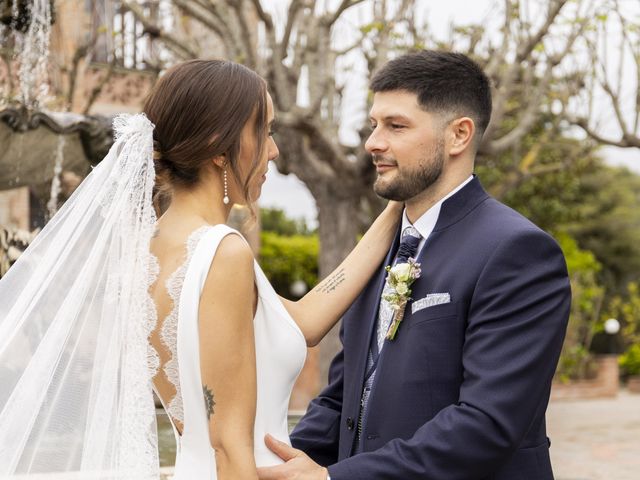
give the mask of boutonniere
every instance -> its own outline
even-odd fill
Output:
[[[421,274],[421,265],[411,258],[405,263],[399,263],[392,267],[387,265],[386,270],[388,272],[387,283],[391,291],[382,295],[383,299],[388,302],[394,311],[392,322],[387,333],[386,338],[390,340],[394,339],[400,324],[403,319],[406,305],[412,292],[410,287]]]

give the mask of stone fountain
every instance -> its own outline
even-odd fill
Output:
[[[112,143],[111,119],[107,117],[81,115],[69,112],[56,112],[47,110],[46,106],[49,102],[48,91],[49,42],[52,25],[55,21],[54,0],[0,0],[0,48],[5,65],[0,65],[0,191],[29,185],[32,196],[40,200],[42,224],[55,213],[60,203],[68,196],[93,165],[97,164],[106,154]],[[33,232],[21,232],[0,224],[0,277],[33,237]]]

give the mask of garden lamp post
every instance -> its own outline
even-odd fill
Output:
[[[620,328],[620,324],[618,320],[614,318],[610,318],[605,321],[604,326],[605,333],[609,335],[609,346],[611,354],[615,354],[616,347],[615,342],[615,335],[619,332]]]

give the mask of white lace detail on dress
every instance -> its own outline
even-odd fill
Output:
[[[188,266],[195,249],[202,235],[208,230],[209,226],[203,226],[191,233],[186,243],[186,258],[179,268],[167,279],[165,286],[173,304],[172,310],[165,319],[161,327],[160,336],[163,344],[170,354],[170,358],[164,366],[163,369],[169,382],[175,387],[176,392],[175,396],[171,399],[167,408],[167,413],[173,418],[184,424],[184,415],[179,376],[179,368],[177,350],[177,338],[179,310],[179,300]]]
[[[152,332],[157,326],[158,319],[156,306],[150,292],[151,287],[157,281],[160,271],[160,266],[158,258],[149,251],[148,263],[149,261],[149,276],[147,284],[147,293],[145,297],[147,316],[147,321],[145,325],[147,333],[147,338],[150,338]],[[155,378],[160,366],[160,356],[150,341],[148,341],[147,358],[148,367],[152,379]]]

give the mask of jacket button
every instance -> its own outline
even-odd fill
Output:
[[[354,426],[354,422],[353,418],[349,417],[346,420],[347,429],[349,430],[353,430]]]

